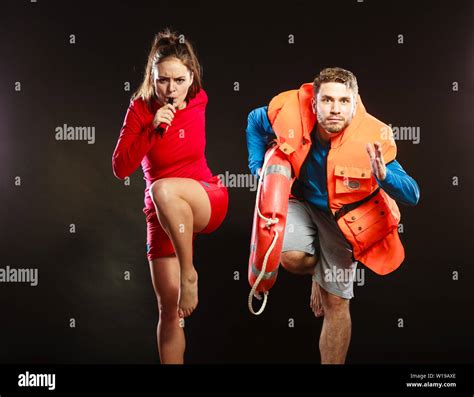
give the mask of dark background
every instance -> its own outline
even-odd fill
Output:
[[[472,243],[473,53],[473,1],[404,2],[400,1],[290,1],[285,6],[272,2],[236,2],[224,3],[169,1],[21,1],[4,3],[0,19],[0,162],[0,267],[39,268],[39,285],[0,283],[0,363],[158,363],[156,340],[157,307],[145,254],[146,233],[143,203],[144,179],[140,168],[132,175],[130,187],[112,175],[111,158],[132,92],[139,86],[153,34],[168,26],[187,36],[196,47],[204,72],[204,85],[209,97],[207,112],[207,160],[213,173],[248,173],[245,130],[248,111],[266,104],[278,93],[311,81],[323,67],[340,66],[353,71],[358,79],[361,97],[369,113],[388,124],[421,127],[421,142],[398,141],[398,160],[420,185],[421,199],[417,207],[401,207],[406,261],[396,272],[382,278],[365,268],[365,286],[356,286],[351,306],[353,328],[347,363],[472,363],[474,348]],[[188,363],[319,363],[318,339],[323,319],[315,319],[309,307],[310,281],[281,271],[263,316],[253,317],[247,310],[247,268],[255,192],[242,188],[229,188],[230,204],[227,219],[217,232],[196,238],[195,263],[200,275],[200,305],[186,323],[187,346],[186,359]],[[65,123],[72,126],[95,126],[97,143],[55,140],[55,128]],[[14,186],[15,176],[21,176],[22,187]],[[68,233],[70,223],[76,224],[76,234]],[[76,34],[76,44],[69,44],[69,34]],[[397,44],[397,34],[404,34],[404,44]],[[131,83],[131,92],[123,91],[126,80]],[[452,91],[452,82],[459,82],[459,92]],[[131,271],[131,281],[124,280],[124,271]],[[21,82],[21,93],[13,89],[16,81]],[[459,177],[459,186],[452,185],[452,176]],[[452,280],[453,271],[459,271],[459,281]],[[233,91],[235,81],[240,82],[240,92]],[[240,281],[233,280],[235,270],[240,272]],[[68,326],[71,318],[76,319],[76,328]],[[295,44],[288,44],[289,35],[294,34]],[[396,325],[401,317],[405,327]]]

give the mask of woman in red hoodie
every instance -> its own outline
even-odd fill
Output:
[[[146,183],[144,212],[146,216],[147,230],[147,257],[150,264],[153,285],[158,299],[159,317],[157,336],[161,363],[182,363],[185,347],[185,335],[180,318],[189,316],[198,304],[198,276],[193,264],[193,242],[197,233],[210,233],[219,227],[226,215],[228,204],[228,192],[217,176],[212,175],[205,158],[205,111],[208,97],[201,86],[201,68],[191,44],[181,36],[166,29],[155,36],[149,56],[142,84],[132,97],[112,159],[113,172],[118,178],[123,179],[133,173],[141,163]]]

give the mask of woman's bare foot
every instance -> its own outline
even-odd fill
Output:
[[[178,313],[181,318],[188,317],[193,311],[196,307],[198,303],[198,277],[197,273],[194,269],[191,273],[181,273],[181,281],[180,296],[178,304]]]
[[[312,287],[310,301],[310,306],[316,317],[320,317],[324,316],[324,310],[322,302],[322,298],[319,284],[314,280],[312,282]]]

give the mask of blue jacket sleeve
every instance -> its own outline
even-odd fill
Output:
[[[378,184],[392,199],[405,205],[415,206],[418,202],[420,197],[420,190],[415,180],[407,174],[400,164],[395,160],[394,160],[386,165],[386,178],[382,181],[376,178]]]
[[[266,149],[266,148],[270,138],[275,138],[276,136],[268,119],[267,112],[267,106],[254,109],[248,114],[248,121],[246,131],[246,136],[248,152],[248,165],[250,170],[253,175],[256,175],[257,169],[262,167]]]

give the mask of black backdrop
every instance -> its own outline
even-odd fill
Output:
[[[168,25],[187,36],[195,45],[204,70],[204,85],[209,97],[207,116],[207,160],[213,173],[248,174],[245,129],[248,111],[266,104],[276,94],[311,81],[322,67],[339,66],[352,70],[358,78],[361,96],[369,113],[393,126],[419,127],[420,143],[399,139],[397,159],[419,184],[422,195],[418,207],[401,207],[406,261],[397,271],[383,278],[365,269],[365,285],[356,287],[351,306],[353,330],[347,363],[471,363],[474,351],[472,311],[473,303],[472,236],[473,60],[473,2],[330,1],[293,1],[282,7],[273,2],[236,2],[213,4],[207,2],[137,1],[108,2],[25,0],[5,4],[1,15],[0,112],[1,143],[0,268],[38,268],[38,285],[0,282],[0,309],[2,314],[0,363],[157,363],[156,342],[157,307],[145,254],[146,231],[143,204],[144,179],[140,167],[131,177],[129,187],[112,175],[111,158],[131,95],[140,82],[153,34]],[[319,363],[318,341],[322,320],[314,318],[309,306],[310,280],[281,271],[264,315],[254,318],[245,307],[249,288],[246,275],[255,192],[247,188],[231,188],[228,218],[217,232],[196,238],[195,263],[200,274],[200,306],[186,322],[187,345],[186,360],[190,363]],[[95,143],[55,140],[55,128],[62,125],[95,127]]]

